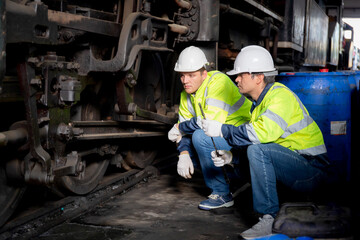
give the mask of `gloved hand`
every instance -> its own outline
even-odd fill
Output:
[[[217,121],[213,120],[202,119],[201,121],[202,123],[202,129],[204,130],[205,134],[211,137],[223,137],[221,130],[222,125],[223,124]]]
[[[170,131],[168,133],[168,139],[173,142],[179,143],[182,137],[182,135],[177,125],[178,124],[174,124],[174,125]]]
[[[230,164],[233,156],[231,151],[222,150],[217,150],[218,156],[215,151],[213,151],[211,152],[211,156],[215,166],[217,167],[221,167],[227,164]]]
[[[191,176],[194,172],[194,167],[191,159],[189,155],[190,154],[181,154],[180,156],[179,154],[179,159],[177,165],[177,171],[179,175],[187,179],[190,178],[191,178]]]

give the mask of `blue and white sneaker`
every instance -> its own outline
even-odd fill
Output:
[[[233,198],[231,193],[230,193],[226,195],[221,195],[213,194],[209,195],[207,199],[201,202],[200,203],[198,207],[203,210],[209,210],[224,207],[230,207],[234,205],[234,203]]]

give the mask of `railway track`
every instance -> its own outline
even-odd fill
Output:
[[[6,223],[0,230],[0,240],[11,239],[28,239],[37,236],[51,228],[76,217],[92,209],[99,204],[108,200],[115,195],[124,193],[135,185],[143,181],[147,181],[149,178],[157,176],[159,172],[158,168],[153,166],[149,166],[142,170],[137,170],[133,169],[124,173],[119,173],[106,176],[104,178],[96,189],[90,193],[84,196],[70,196],[54,202],[48,203],[43,207],[22,214]]]

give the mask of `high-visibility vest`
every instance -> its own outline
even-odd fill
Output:
[[[218,71],[212,71],[208,73],[207,77],[196,92],[192,94],[187,94],[184,89],[181,94],[179,110],[179,122],[189,120],[193,117],[203,116],[198,103],[200,103],[207,119],[215,120],[220,122],[237,126],[246,122],[249,122],[250,118],[251,101],[244,96],[240,94],[239,90],[237,87],[228,76]]]
[[[281,83],[275,83],[268,91],[259,105],[255,107],[252,113],[250,123],[246,125],[247,134],[251,142],[255,144],[262,143],[267,143],[274,142],[292,150],[300,154],[313,156],[325,153],[327,152],[322,133],[315,121],[310,117],[308,111],[297,96],[289,89]]]

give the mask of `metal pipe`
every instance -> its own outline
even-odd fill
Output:
[[[181,34],[185,35],[189,32],[189,28],[185,26],[177,24],[168,24],[169,28],[170,31]]]
[[[264,25],[265,24],[265,20],[259,18],[251,14],[246,13],[234,8],[233,8],[226,4],[220,4],[220,8],[223,12],[227,12],[231,14],[237,15],[243,17],[244,17],[260,25]],[[278,32],[280,30],[275,25],[271,24],[271,27],[273,30]]]
[[[19,129],[2,132],[0,132],[0,147],[4,147],[8,145],[20,145],[26,142],[28,138],[28,133],[26,129],[22,128],[17,128]]]
[[[184,0],[175,0],[176,3],[179,7],[189,10],[192,8],[192,4],[191,3]]]

